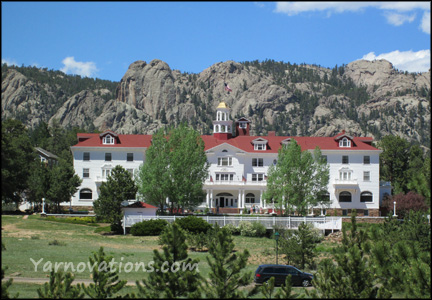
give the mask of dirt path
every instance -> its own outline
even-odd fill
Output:
[[[19,277],[9,277],[5,276],[4,280],[13,279],[14,284],[15,283],[25,283],[42,284],[47,283],[49,282],[49,278],[39,278]],[[90,283],[94,283],[92,279],[76,279],[72,282],[75,284],[79,284],[83,283],[87,285]],[[136,285],[135,281],[128,281],[126,285],[131,286],[132,286]]]

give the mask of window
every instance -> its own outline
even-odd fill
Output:
[[[218,160],[218,166],[232,166],[232,157],[219,157]]]
[[[108,178],[110,176],[111,170],[112,169],[102,169],[102,177],[104,178]]]
[[[263,158],[253,158],[252,161],[252,166],[257,167],[262,167],[263,165]]]
[[[133,153],[127,153],[127,161],[133,161],[134,160],[134,156]]]
[[[322,160],[327,163],[328,162],[327,159],[327,155],[322,155]]]
[[[233,181],[233,175],[235,174],[229,174],[219,173],[221,174],[216,174],[216,181]]]
[[[103,139],[103,144],[114,144],[114,138],[110,135],[106,135]]]
[[[349,162],[349,157],[347,156],[342,156],[342,164],[348,164]]]
[[[254,144],[254,150],[266,150],[266,145],[264,144]]]
[[[339,141],[339,147],[351,147],[351,141],[347,138],[343,138],[343,139]]]
[[[89,161],[90,159],[90,153],[88,152],[84,152],[83,155],[83,160],[85,161]]]
[[[363,213],[364,216],[369,216],[369,210],[364,210]]]
[[[373,196],[371,192],[362,192],[360,197],[360,201],[363,202],[373,202]]]
[[[245,202],[248,203],[255,203],[255,195],[253,193],[249,193],[246,195]]]
[[[351,193],[346,191],[344,191],[339,194],[339,202],[351,202],[352,200]]]
[[[351,178],[352,170],[351,170],[344,168],[343,169],[339,171],[340,177],[339,175],[339,180],[343,181],[347,181],[351,180]]]
[[[247,123],[245,122],[239,122],[239,128],[244,129],[248,128],[247,127]]]
[[[366,181],[370,181],[370,171],[364,171],[363,174],[363,180]]]
[[[363,163],[366,164],[370,164],[370,156],[364,156],[363,159]]]
[[[89,189],[82,189],[79,194],[79,199],[82,200],[91,200],[92,198],[92,191]]]
[[[252,181],[263,181],[264,179],[264,174],[263,174],[256,173],[252,174]]]
[[[83,171],[83,178],[89,178],[90,177],[89,170],[88,168],[84,168]]]
[[[342,211],[342,216],[347,216],[348,214],[348,210],[344,209]]]
[[[105,161],[111,161],[112,158],[111,153],[105,153]]]

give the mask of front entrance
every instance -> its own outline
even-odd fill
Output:
[[[237,199],[234,199],[234,197],[232,194],[228,193],[221,193],[216,195],[216,207],[218,206],[222,208],[225,207],[237,207]]]

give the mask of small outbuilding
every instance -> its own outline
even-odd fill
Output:
[[[156,212],[158,208],[155,206],[139,201],[138,201],[128,205],[124,206],[122,209],[124,213],[123,221],[123,225],[124,233],[126,232],[126,227],[131,227],[130,223],[136,223],[133,221],[147,219],[150,217],[156,217]]]

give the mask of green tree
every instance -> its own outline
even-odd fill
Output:
[[[103,247],[100,247],[99,251],[93,253],[93,258],[91,255],[89,258],[89,264],[93,267],[92,274],[92,278],[94,283],[90,283],[87,287],[85,284],[80,285],[86,295],[93,299],[104,299],[111,298],[115,297],[118,292],[127,284],[127,280],[120,280],[116,269],[110,263],[112,256],[106,256],[105,252],[103,251]]]
[[[160,129],[153,137],[152,144],[146,152],[146,163],[140,169],[139,190],[146,200],[148,202],[158,206],[162,211],[165,204],[166,199],[169,198],[171,205],[171,213],[176,209],[194,208],[203,201],[205,195],[202,188],[204,180],[207,176],[209,167],[204,150],[204,143],[199,133],[183,123],[177,128],[171,127],[164,133]]]
[[[406,140],[398,136],[393,135],[389,135],[382,138],[382,140],[378,143],[378,147],[384,151],[380,155],[380,179],[383,180],[390,181],[394,187],[394,194],[398,194],[402,192],[407,192],[406,185],[407,187],[407,180],[406,173],[408,169],[409,161],[409,153],[410,145]]]
[[[48,202],[52,204],[56,207],[56,211],[59,212],[61,211],[60,204],[70,201],[72,196],[77,192],[78,188],[81,184],[82,180],[75,172],[73,166],[64,159],[60,157],[58,164],[51,167],[49,171],[50,185],[49,189],[47,192],[47,198]]]
[[[308,151],[302,151],[300,147],[294,139],[288,144],[279,149],[277,164],[270,167],[267,182],[267,190],[264,194],[264,198],[268,201],[272,200],[288,213],[294,212],[294,208],[297,210],[298,214],[303,215],[307,212],[308,207],[322,201],[321,194],[327,190],[329,175],[329,169],[325,161],[322,156],[319,148],[315,149],[313,154]]]
[[[357,230],[356,219],[356,213],[355,209],[351,218],[352,229],[348,235],[345,226],[343,229],[343,237],[342,244],[336,251],[332,259],[326,258],[320,264],[317,272],[314,277],[314,283],[315,289],[310,292],[306,291],[308,295],[321,298],[338,298],[342,299],[365,298],[387,298],[391,297],[391,292],[384,286],[378,286],[379,283],[371,266],[371,262],[366,254],[367,246],[367,236],[365,231]]]
[[[42,203],[42,198],[47,198],[47,193],[50,187],[50,169],[47,164],[37,159],[31,164],[30,171],[30,175],[27,182],[28,184],[28,189],[26,195],[29,202],[36,206],[40,206]]]
[[[17,207],[22,200],[22,196],[27,187],[27,180],[30,175],[30,166],[36,158],[33,147],[31,145],[26,128],[20,121],[12,119],[6,119],[2,124],[2,139],[1,152],[1,163],[2,167],[1,171],[2,191],[2,201],[6,203],[15,203]]]
[[[111,225],[111,230],[117,232],[121,232],[122,228],[122,221],[123,215],[121,203],[126,200],[135,199],[137,188],[134,181],[129,172],[119,165],[112,169],[112,171],[106,182],[103,182],[100,187],[100,193],[99,198],[94,201],[94,210],[98,218],[107,220]]]
[[[202,295],[207,298],[218,298],[222,299],[233,298],[242,298],[247,296],[251,296],[258,292],[257,288],[253,289],[247,294],[239,288],[249,285],[252,280],[252,272],[242,272],[247,264],[248,259],[250,255],[246,248],[242,253],[233,251],[235,246],[232,236],[229,230],[224,227],[220,228],[215,224],[215,237],[209,243],[209,254],[211,255],[206,257],[210,269],[209,276],[209,280],[205,281],[202,290]]]
[[[186,237],[185,233],[178,224],[174,223],[168,225],[160,237],[160,242],[163,246],[162,253],[155,249],[153,251],[153,264],[146,270],[149,274],[147,279],[142,279],[142,285],[138,280],[136,283],[138,290],[138,296],[145,298],[167,298],[190,297],[197,298],[199,285],[202,279],[198,271],[198,260],[189,258],[187,251]]]
[[[56,271],[58,272],[51,271],[49,283],[44,283],[44,285],[37,290],[39,298],[46,299],[80,299],[84,298],[84,294],[82,294],[79,286],[72,286],[72,282],[74,281],[74,276],[69,272],[65,274],[61,271]]]
[[[280,245],[282,252],[286,255],[288,264],[292,264],[299,265],[301,269],[304,269],[307,264],[311,265],[313,263],[314,255],[314,250],[316,246],[316,240],[313,232],[311,226],[307,225],[307,224],[303,222],[299,225],[298,230],[286,231],[282,234],[280,241]]]

